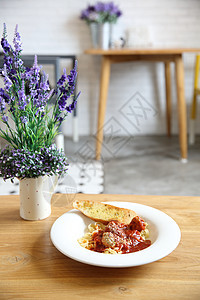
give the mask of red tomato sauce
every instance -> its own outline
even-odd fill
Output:
[[[145,222],[139,217],[137,216],[133,218],[130,224],[126,225],[117,221],[112,221],[107,224],[104,230],[99,230],[96,232],[94,232],[92,237],[94,244],[94,248],[90,250],[98,252],[103,252],[108,248],[114,249],[123,254],[130,253],[142,250],[150,246],[152,241],[146,240],[141,236],[141,230],[145,230],[146,226]]]

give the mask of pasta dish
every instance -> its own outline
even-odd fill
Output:
[[[113,254],[120,254],[136,252],[146,248],[151,245],[151,241],[148,240],[149,234],[148,225],[143,219],[136,215],[128,225],[121,223],[118,221],[111,221],[106,225],[99,222],[93,223],[88,226],[88,231],[82,238],[78,239],[79,244],[83,247],[90,250],[102,253]]]

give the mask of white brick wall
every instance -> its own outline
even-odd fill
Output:
[[[8,0],[0,0],[0,17],[1,23],[6,22],[10,40],[12,40],[15,24],[18,23],[23,42],[24,53],[29,54],[76,54],[79,62],[79,74],[78,89],[82,91],[78,106],[79,122],[79,130],[81,135],[94,134],[96,131],[98,99],[100,68],[100,57],[93,57],[83,54],[83,51],[91,46],[89,30],[86,24],[79,19],[80,10],[86,7],[88,0],[78,0],[74,1],[68,0]],[[106,117],[107,122],[113,115],[131,134],[165,134],[165,116],[164,69],[161,63],[150,63],[136,62],[112,66],[111,77]],[[145,0],[141,1],[131,0],[119,0],[115,1],[121,8],[124,13],[117,26],[120,31],[139,25],[149,26],[153,32],[154,44],[160,47],[200,47],[200,0]],[[158,113],[155,117],[151,116],[142,124],[141,131],[134,130],[132,126],[122,115],[119,111],[125,102],[136,92],[140,93],[149,103],[155,107]],[[185,68],[185,87],[188,112],[192,94],[193,78],[194,54],[184,54]],[[176,93],[173,85],[173,133],[177,133]],[[65,123],[64,131],[66,135],[72,135],[72,127],[71,116]],[[198,132],[200,132],[200,116],[198,122]],[[174,71],[172,67],[172,79],[174,82]]]

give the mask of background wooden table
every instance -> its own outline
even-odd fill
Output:
[[[103,131],[105,116],[108,91],[109,85],[111,64],[116,63],[120,63],[136,61],[146,61],[163,62],[165,65],[166,98],[166,108],[167,132],[169,137],[171,134],[171,113],[172,115],[171,106],[171,80],[170,63],[175,63],[176,77],[177,103],[178,109],[179,134],[181,159],[184,163],[187,159],[187,130],[186,109],[184,87],[184,70],[182,54],[186,52],[199,52],[200,49],[191,48],[157,49],[153,48],[147,49],[130,49],[112,49],[108,50],[96,49],[89,49],[85,51],[86,54],[93,55],[102,55],[101,74],[99,100],[98,120],[96,144],[96,159],[100,160],[103,140]]]
[[[52,214],[48,219],[41,221],[25,221],[19,218],[19,196],[0,196],[0,278],[0,299],[118,299],[159,299],[182,299],[195,300],[200,299],[200,197],[145,196],[123,195],[90,195],[79,194],[75,195],[54,195],[53,200]],[[58,217],[70,209],[75,196],[78,199],[95,199],[99,201],[131,201],[151,206],[161,210],[173,218],[178,224],[181,230],[182,236],[179,246],[168,256],[156,262],[142,266],[122,269],[96,267],[77,262],[63,255],[52,245],[49,234],[52,224]]]

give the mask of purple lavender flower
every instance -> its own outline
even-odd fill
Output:
[[[5,99],[4,98],[0,96],[0,113],[3,113],[6,108]]]
[[[2,121],[6,123],[8,122],[8,116],[4,115],[2,117]]]
[[[5,54],[8,54],[10,52],[11,48],[10,44],[8,42],[5,38],[2,38],[1,41],[1,45]]]
[[[73,101],[70,105],[66,107],[66,111],[70,113],[76,108],[77,101],[81,93],[82,92],[79,92],[76,97],[74,97]]]
[[[20,54],[22,51],[22,46],[21,48],[22,42],[21,44],[21,39],[20,35],[18,31],[18,25],[16,25],[14,37],[13,41],[14,47],[13,53],[14,61],[15,68],[17,68],[21,71],[24,71],[25,69],[24,65],[23,67],[23,62],[20,56]]]
[[[18,101],[19,109],[24,111],[28,102],[27,101],[27,96],[25,94],[25,84],[23,80],[22,82],[22,86],[20,90],[18,92]]]
[[[92,16],[95,16],[96,10],[95,11],[95,6],[91,5],[89,5],[87,9],[81,11],[81,15],[80,18],[83,19],[88,19],[92,20]]]
[[[6,103],[10,104],[10,98],[8,94],[1,88],[0,89],[0,100],[1,98],[2,97]]]
[[[102,2],[97,2],[96,6],[95,4],[95,9],[97,12],[101,12],[105,10],[105,6],[107,5]]]
[[[118,9],[117,8],[116,15],[118,17],[120,17],[122,15],[122,11],[121,11]]]
[[[66,111],[70,113],[75,109],[77,101],[73,101],[70,105],[66,107]]]
[[[27,123],[28,121],[27,117],[25,116],[21,116],[20,119],[22,123]]]
[[[53,98],[54,93],[55,95],[55,91],[53,88],[48,94],[47,92],[46,99],[49,100],[52,96]]]
[[[89,14],[90,13],[86,10],[83,10],[82,9],[81,14],[80,18],[83,19],[88,18]]]
[[[32,68],[30,69],[29,73],[29,77],[32,85],[33,85],[36,84],[34,85],[38,84],[38,83],[40,79],[40,74],[41,66],[38,66],[37,57],[37,55],[35,55],[34,63]]]
[[[3,36],[1,40],[1,44],[5,55],[4,56],[4,63],[6,66],[8,75],[12,81],[13,79],[17,80],[15,75],[17,73],[14,67],[18,68],[23,69],[23,63],[19,55],[21,51],[20,37],[17,31],[17,26],[15,31],[14,46],[14,50],[11,46],[7,40],[7,37],[6,26],[4,23],[4,27]]]
[[[33,67],[29,69],[26,73],[25,78],[28,82],[30,92],[30,96],[35,107],[39,108],[40,111],[43,111],[47,103],[47,101],[52,94],[52,91],[50,94],[49,91],[50,87],[49,86],[48,76],[47,76],[44,71],[42,77],[40,74],[41,66],[38,66],[37,60],[37,56],[35,56]]]
[[[92,22],[101,23],[109,22],[110,23],[115,23],[117,20],[122,14],[122,13],[116,5],[112,2],[103,2],[99,1],[91,8],[91,6],[89,6],[84,10],[82,10],[80,18],[84,20],[89,24]]]
[[[21,52],[22,51],[21,44],[21,39],[20,35],[18,31],[18,25],[16,25],[14,37],[13,42],[16,55],[17,54]]]
[[[48,78],[48,76],[43,70],[43,76],[42,74],[40,85],[40,89],[41,89],[46,92],[46,91],[50,90]]]
[[[5,56],[4,58],[4,62],[7,68],[10,69],[13,63],[13,59],[9,56]]]
[[[74,87],[75,85],[77,74],[77,62],[75,62],[74,70],[73,68],[70,72],[70,75],[67,76],[70,87],[71,86],[73,85]]]
[[[8,91],[12,85],[12,82],[8,76],[6,64],[4,64],[4,68],[3,73],[4,79],[5,89]]]
[[[62,83],[61,87],[60,84],[58,85],[58,89],[60,92],[60,97],[58,101],[59,110],[62,111],[66,110],[67,108],[67,101],[71,96],[73,93],[75,89],[76,80],[77,76],[77,62],[75,62],[75,65],[73,69],[71,70],[69,75],[67,75],[68,82],[65,88],[63,80],[59,80],[59,84],[60,83],[62,82]],[[65,74],[63,78],[61,77],[62,79],[67,76]]]
[[[98,18],[99,18],[98,14],[95,9],[95,7],[90,5],[89,7],[88,5],[88,8],[84,10],[82,10],[80,18],[83,20],[85,20],[89,23],[94,22],[99,22]]]
[[[89,13],[90,12],[94,12],[95,10],[95,6],[93,5],[89,5],[88,8]]]
[[[12,149],[9,147],[7,147],[0,152],[0,176],[3,176],[4,179],[12,178],[16,177],[21,178],[31,178],[38,177],[42,175],[51,175],[56,174],[60,175],[66,172],[68,166],[67,161],[64,155],[64,153],[58,150],[52,146],[42,148],[35,152],[23,148],[21,149]]]
[[[68,97],[67,95],[62,95],[64,96],[61,96],[58,102],[59,108],[60,111],[64,111],[65,109],[66,104]]]
[[[26,69],[26,71],[23,77],[25,77],[25,79],[29,81],[29,87],[30,91],[36,87],[40,86],[39,85],[40,77],[40,73],[41,67],[38,66],[37,60],[37,56],[35,55],[34,63],[32,67],[30,69]]]
[[[63,72],[63,74],[59,80],[58,79],[57,85],[61,87],[61,85],[62,87],[65,82],[67,78],[66,69],[64,69]]]

